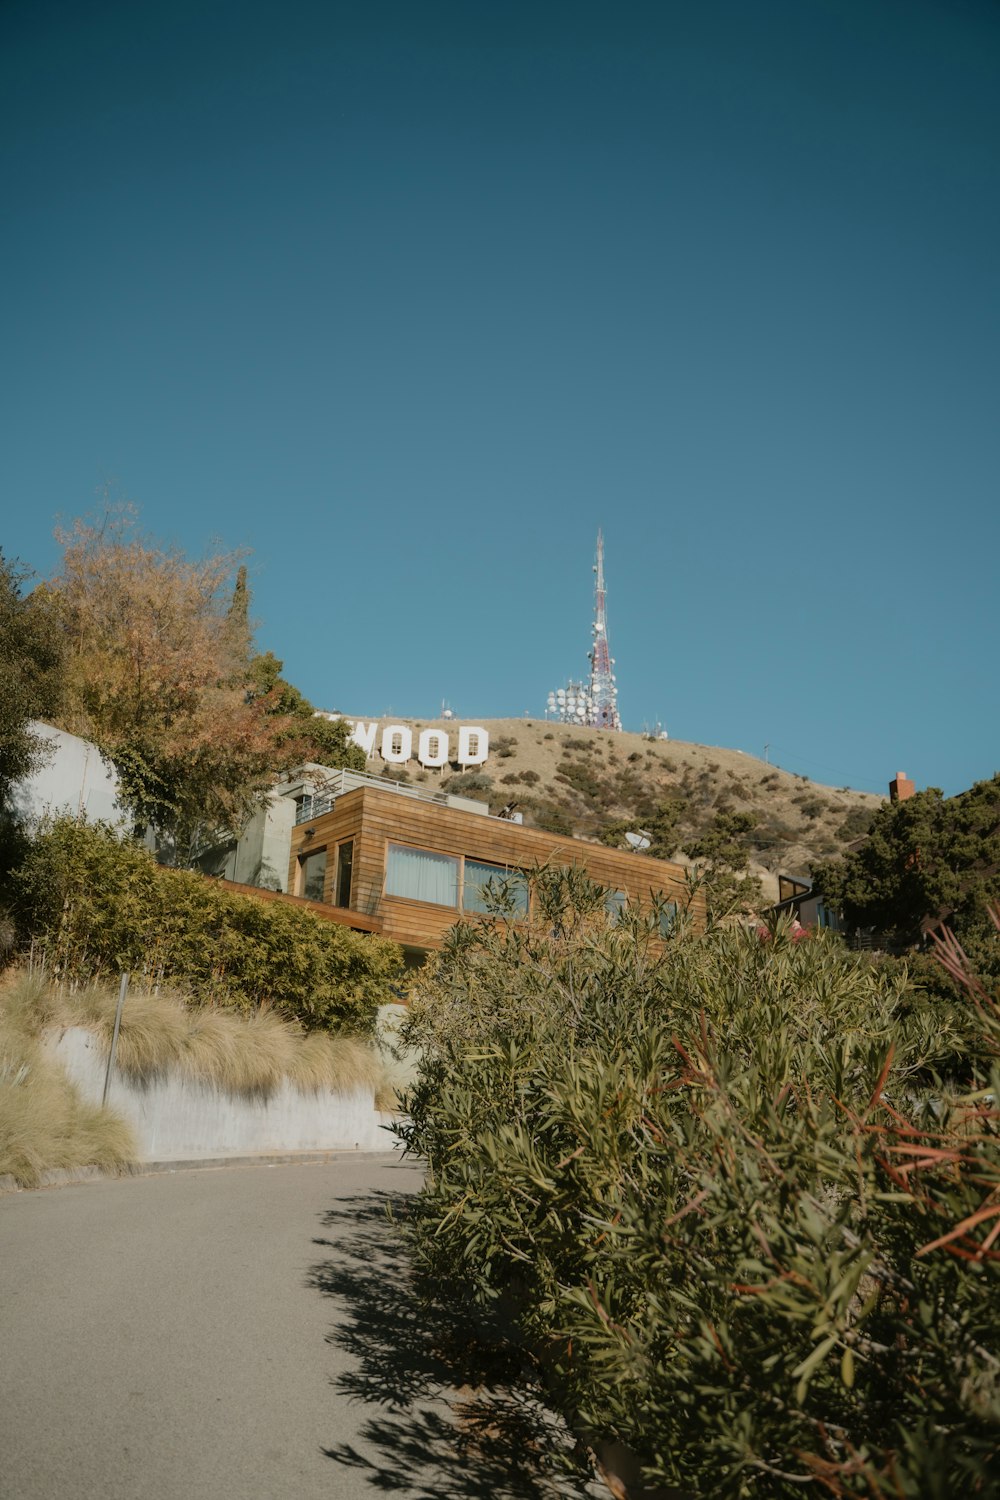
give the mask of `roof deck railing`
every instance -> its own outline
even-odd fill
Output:
[[[343,769],[327,773],[313,793],[306,793],[297,805],[296,824],[321,816],[331,810],[337,798],[362,786],[369,786],[419,800],[443,806],[463,806],[465,810],[490,816],[487,805],[449,794],[443,790],[431,791],[386,778],[370,775],[366,773]],[[311,778],[303,777],[307,784]]]

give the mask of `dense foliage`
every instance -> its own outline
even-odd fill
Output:
[[[599,841],[617,848],[636,847],[628,842],[625,835],[635,834],[649,842],[643,846],[643,851],[656,858],[669,859],[676,853],[679,840],[679,826],[686,809],[683,800],[677,796],[655,800],[650,798],[637,816],[617,821],[606,826],[599,835]]]
[[[944,919],[981,963],[989,966],[992,928],[986,911],[990,902],[1000,898],[1000,775],[951,798],[944,798],[940,790],[931,787],[902,802],[883,804],[874,816],[866,842],[843,859],[822,866],[814,872],[814,883],[828,901],[841,908],[850,926],[872,927],[891,945],[902,948],[919,942],[925,926]],[[1000,977],[1000,966],[991,970]]]
[[[710,824],[697,839],[685,845],[684,852],[695,861],[705,894],[707,914],[710,924],[738,911],[757,911],[763,904],[763,891],[759,878],[748,874],[754,832],[758,822],[757,814],[723,809],[716,813]]]
[[[43,752],[43,741],[30,727],[32,720],[43,719],[52,712],[58,702],[62,677],[62,637],[54,614],[44,593],[23,594],[26,572],[6,559],[0,550],[0,674],[3,684],[0,693],[0,815],[7,806],[12,785],[35,769]]]
[[[419,1263],[454,1294],[507,1314],[569,1423],[609,1462],[626,1450],[672,1495],[727,1497],[816,1494],[927,1497],[994,1494],[1000,1478],[1000,1145],[998,1137],[1000,1018],[985,995],[959,1006],[924,999],[825,933],[797,941],[781,926],[767,936],[722,929],[700,938],[679,925],[665,949],[637,916],[608,927],[598,893],[572,872],[551,872],[539,879],[537,924],[458,928],[415,1012],[410,1035],[425,1051],[405,1139],[429,1166],[413,1234]]]
[[[93,741],[113,763],[138,828],[153,826],[169,836],[180,863],[186,863],[193,849],[221,832],[236,832],[266,796],[271,780],[276,723],[267,706],[248,691],[249,631],[242,603],[231,595],[231,580],[238,556],[224,552],[195,562],[138,534],[130,510],[112,511],[98,523],[80,521],[56,535],[63,546],[62,567],[46,588],[57,610],[66,644],[66,680],[57,716],[59,726]]]
[[[39,594],[58,625],[67,663],[61,690],[49,709],[55,723],[94,742],[118,772],[123,798],[139,831],[157,830],[161,859],[187,865],[207,846],[236,835],[266,799],[276,774],[306,761],[364,769],[364,753],[348,741],[346,725],[319,717],[305,696],[280,676],[283,664],[270,653],[254,654],[247,570],[236,553],[220,553],[194,561],[139,534],[131,509],[110,510],[98,523],[82,520],[56,534],[64,549],[60,571]]]
[[[275,769],[290,769],[306,762],[317,762],[332,769],[344,768],[365,772],[367,764],[366,753],[349,738],[347,723],[343,719],[331,720],[317,713],[312,703],[293,685],[282,678],[283,663],[269,651],[252,657],[249,666],[250,692],[266,702],[269,713],[279,718],[272,763]]]
[[[372,1032],[378,1006],[396,1000],[403,971],[398,946],[378,937],[361,936],[289,903],[261,900],[231,892],[198,874],[159,867],[143,849],[103,828],[61,818],[40,832],[12,883],[13,909],[23,935],[56,976],[88,982],[127,970],[183,988],[200,1000],[246,1009],[267,1005],[309,1027]]]

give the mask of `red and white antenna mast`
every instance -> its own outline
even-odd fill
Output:
[[[595,599],[595,616],[592,628],[593,644],[588,656],[591,670],[588,683],[569,681],[567,686],[549,693],[546,714],[560,722],[621,731],[622,725],[617,706],[617,688],[608,638],[603,560],[603,536],[599,530],[597,540]]]
[[[593,645],[589,656],[591,667],[589,690],[589,722],[593,727],[621,730],[622,724],[617,705],[616,677],[613,670],[615,662],[610,653],[608,634],[603,560],[604,556],[603,534],[599,529],[597,540],[597,551],[594,571],[596,575],[595,590],[595,617],[592,629]]]

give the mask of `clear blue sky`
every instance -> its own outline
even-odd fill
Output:
[[[0,10],[2,358],[1,544],[44,575],[57,564],[53,522],[91,511],[105,487],[139,505],[146,531],[197,555],[215,541],[252,548],[258,638],[317,705],[362,714],[434,715],[445,697],[462,718],[542,713],[548,689],[587,670],[595,531],[606,533],[610,631],[626,728],[661,719],[673,737],[742,748],[824,781],[882,790],[896,769],[952,793],[1000,769],[996,579],[1000,525],[1000,6],[984,0],[702,0],[623,3],[258,0],[7,0]]]

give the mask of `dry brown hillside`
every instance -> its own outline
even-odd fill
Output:
[[[831,856],[861,834],[882,799],[869,793],[828,787],[779,769],[743,752],[677,741],[651,740],[639,734],[610,732],[532,719],[477,720],[490,732],[490,757],[483,767],[463,772],[453,765],[434,772],[411,762],[403,776],[413,784],[438,785],[488,802],[494,812],[513,800],[527,824],[594,840],[616,823],[649,821],[665,803],[677,806],[674,855],[706,829],[717,812],[725,809],[752,813],[759,819],[753,834],[754,864],[770,896],[776,896],[777,873],[802,874],[818,859]],[[439,720],[404,721],[416,731],[428,727],[450,729],[454,740],[456,726]]]

